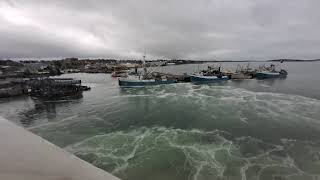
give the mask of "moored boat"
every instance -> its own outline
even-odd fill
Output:
[[[177,80],[171,79],[135,79],[123,78],[119,78],[119,86],[126,87],[131,87],[148,86],[157,85],[168,84],[172,84],[177,82]]]
[[[221,72],[221,67],[208,66],[208,68],[207,70],[203,70],[196,74],[190,75],[190,81],[193,83],[211,83],[224,81],[229,79],[229,77],[225,75]]]
[[[145,59],[146,55],[144,55],[143,58],[144,72],[141,74],[136,71],[136,75],[125,77],[127,78],[119,78],[118,80],[119,86],[124,87],[130,87],[149,86],[155,85],[170,84],[177,83],[177,79],[171,79],[173,78],[168,79],[168,78],[164,76],[162,77],[155,77],[151,74],[153,74],[153,72],[148,72],[146,66]],[[161,66],[161,63],[160,65],[157,66]]]
[[[279,70],[281,71],[277,71],[275,67],[275,65],[271,64],[270,67],[259,67],[259,69],[256,73],[256,75],[255,73],[256,78],[260,79],[273,78],[282,78],[287,76],[288,74],[286,70],[282,69]]]
[[[288,73],[286,72],[288,71],[282,70],[278,72],[274,71],[276,72],[269,71],[265,71],[257,72],[256,74],[256,78],[260,79],[273,78],[277,78],[286,77]]]
[[[196,83],[211,83],[224,81],[229,79],[228,76],[211,76],[195,75],[190,75],[190,78],[191,82]]]
[[[235,72],[230,74],[230,79],[237,80],[252,79],[253,77],[252,71],[253,72],[248,63],[246,67],[239,64],[237,67],[236,71]]]

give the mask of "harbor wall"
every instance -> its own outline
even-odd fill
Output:
[[[0,179],[3,180],[119,180],[118,178],[84,161],[62,149],[23,128],[16,125],[1,117],[0,118]]]

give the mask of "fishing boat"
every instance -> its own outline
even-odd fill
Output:
[[[119,78],[119,86],[126,87],[137,87],[150,86],[155,85],[168,84],[172,84],[177,82],[177,80],[163,79],[135,79],[123,78]]]
[[[190,78],[191,82],[196,83],[211,83],[224,81],[229,79],[228,76],[212,76],[196,75],[190,75]]]
[[[264,68],[266,67],[261,68],[261,67],[259,68],[260,70],[256,72],[256,78],[260,79],[273,78],[283,78],[287,76],[288,74],[286,70],[282,69],[280,71],[276,71],[275,66],[276,65],[271,64],[270,67]]]
[[[220,66],[217,68],[210,66],[209,65],[207,70],[202,70],[200,73],[196,74],[190,75],[190,81],[194,83],[211,83],[224,81],[229,79],[229,77],[222,74],[224,73],[221,72],[221,68]]]
[[[152,75],[153,71],[148,71],[146,67],[145,59],[146,55],[144,53],[143,60],[144,70],[143,74],[136,73],[138,74],[136,75],[129,76],[125,78],[119,78],[118,80],[119,86],[124,87],[133,87],[159,85],[166,84],[170,84],[177,83],[177,80],[175,79],[168,79],[168,78],[164,76],[160,77],[153,77]],[[160,65],[158,67],[162,65],[160,63]]]
[[[253,77],[251,68],[249,67],[249,63],[246,67],[244,67],[240,65],[238,65],[236,70],[235,72],[230,74],[230,78],[236,80],[252,79]]]
[[[269,71],[265,71],[257,72],[256,74],[256,78],[260,79],[273,78],[277,78],[286,77],[288,73],[286,72],[288,71],[286,71],[282,69],[283,70],[278,71],[280,72],[274,71],[276,72]]]

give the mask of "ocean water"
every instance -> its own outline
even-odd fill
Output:
[[[92,87],[92,91],[84,92],[82,98],[56,101],[35,101],[28,97],[0,99],[0,115],[9,119],[98,167],[103,169],[123,179],[133,180],[150,179],[182,180],[231,179],[239,180],[320,179],[320,63],[287,63],[283,65],[289,72],[289,76],[285,79],[229,81],[221,84],[197,85],[186,83],[138,88],[119,88],[116,80],[105,74],[68,74],[62,76],[82,79],[84,84]],[[207,65],[182,65],[161,68],[160,71],[178,73],[191,72],[205,67]],[[236,67],[235,63],[223,63],[224,67]]]

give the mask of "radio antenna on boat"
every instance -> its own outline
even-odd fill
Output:
[[[146,61],[145,63],[146,53],[146,48],[144,51],[143,60],[144,72],[144,76],[148,75],[147,74]]]
[[[146,49],[144,49],[143,61],[145,64],[146,53]]]

